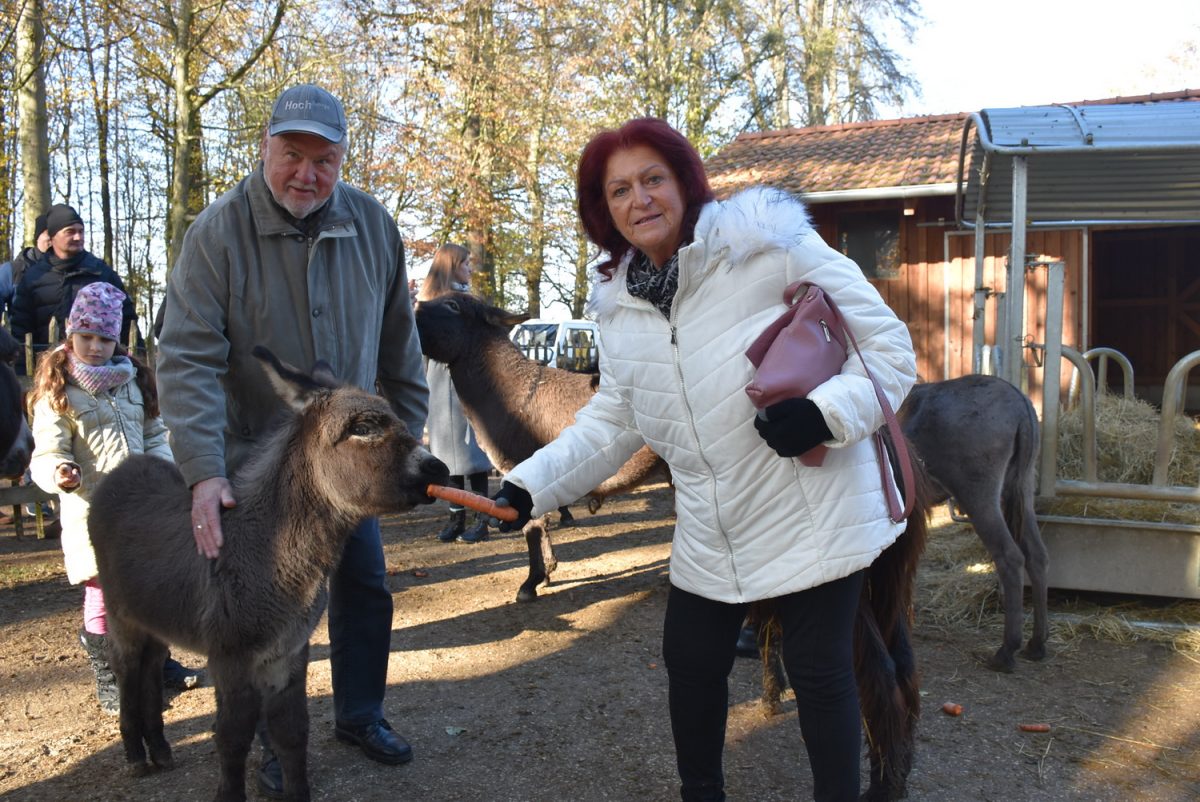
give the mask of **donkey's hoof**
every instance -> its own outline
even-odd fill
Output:
[[[1031,640],[1020,653],[1023,658],[1028,660],[1035,661],[1044,660],[1048,655],[1048,651],[1044,643],[1035,643]]]
[[[150,757],[151,761],[156,768],[163,771],[172,770],[175,766],[171,748],[167,747],[163,750],[152,750]]]
[[[983,661],[984,665],[991,670],[1001,673],[1014,673],[1015,669],[1015,659],[1011,652],[1006,652],[1002,649],[984,660]]]
[[[874,777],[868,789],[860,795],[859,802],[890,802],[907,798],[907,785],[906,778],[894,778],[890,780],[884,780]]]
[[[530,588],[523,586],[517,592],[516,601],[520,603],[535,602],[538,598],[536,587]]]
[[[139,778],[147,776],[154,771],[153,766],[148,762],[144,760],[142,761],[134,761],[127,764],[127,772],[130,777]]]

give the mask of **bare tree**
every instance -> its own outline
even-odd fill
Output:
[[[32,244],[36,218],[50,206],[50,170],[43,43],[43,0],[24,0],[20,14],[16,40],[17,59],[14,74],[19,119],[18,136],[24,193],[23,218],[24,241]]]
[[[150,6],[133,3],[123,9],[123,13],[147,25],[142,29],[157,31],[157,42],[144,33],[132,56],[142,75],[165,86],[171,107],[159,131],[170,151],[171,176],[166,231],[168,244],[166,257],[168,272],[178,256],[187,227],[205,204],[204,183],[205,177],[202,141],[202,110],[215,98],[238,84],[272,44],[290,0],[276,0],[267,7],[265,21],[258,25],[260,7],[251,0],[241,4],[228,0],[211,4],[198,4],[193,0],[174,0]]]

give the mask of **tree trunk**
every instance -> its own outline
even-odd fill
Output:
[[[466,22],[471,46],[470,65],[470,86],[467,98],[465,136],[469,174],[464,177],[466,188],[464,194],[466,205],[467,246],[475,262],[478,276],[477,285],[482,285],[484,296],[494,300],[502,300],[502,290],[489,244],[492,237],[491,203],[492,159],[491,154],[493,125],[487,113],[492,97],[491,87],[494,62],[494,17],[489,0],[477,0],[468,5]]]
[[[591,245],[581,225],[576,227],[576,252],[574,278],[574,290],[571,310],[573,318],[583,318],[590,287],[588,271],[589,256]]]
[[[15,81],[19,118],[18,134],[24,196],[23,220],[24,232],[23,242],[33,244],[37,217],[50,207],[50,181],[43,41],[43,0],[25,0],[17,32],[17,59]]]
[[[164,22],[163,28],[172,32],[172,70],[170,91],[174,102],[174,115],[171,148],[173,162],[171,187],[168,204],[166,234],[168,243],[167,270],[169,275],[181,251],[184,236],[189,225],[205,206],[204,188],[207,184],[202,142],[201,110],[220,93],[237,85],[273,42],[288,4],[288,0],[276,0],[274,16],[262,40],[237,68],[222,74],[219,81],[207,91],[201,91],[198,81],[206,66],[196,61],[194,26],[204,27],[196,18],[193,0],[178,0],[175,18]]]
[[[187,227],[187,214],[192,193],[193,179],[192,171],[193,121],[199,114],[193,103],[192,92],[193,86],[190,80],[191,52],[191,31],[193,12],[191,0],[180,0],[174,33],[173,50],[173,82],[172,89],[174,104],[173,143],[173,171],[168,209],[167,230],[168,249],[167,256],[168,276],[180,253],[183,237]]]
[[[97,139],[99,186],[104,241],[103,246],[103,260],[115,269],[114,252],[116,239],[113,222],[110,158],[110,118],[111,58],[112,46],[109,36],[109,21],[105,12],[101,10],[101,37],[99,42],[94,41],[90,29],[89,8],[85,6],[81,14],[86,48],[85,52],[89,74],[89,79],[97,128]],[[98,49],[103,56],[98,75],[95,53]],[[127,273],[126,280],[128,286],[130,277]]]

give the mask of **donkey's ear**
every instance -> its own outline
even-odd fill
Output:
[[[256,345],[252,351],[253,355],[264,363],[267,375],[277,393],[287,405],[298,411],[304,409],[311,401],[316,392],[327,390],[326,386],[317,381],[311,376],[280,360],[268,349],[261,345]]]
[[[311,373],[311,378],[316,382],[328,388],[338,388],[342,383],[337,377],[332,366],[327,362],[323,360],[317,360],[314,364]]]
[[[498,307],[488,307],[485,313],[487,320],[490,324],[504,328],[506,330],[514,326],[524,322],[530,318],[528,314],[522,313],[512,313]]]

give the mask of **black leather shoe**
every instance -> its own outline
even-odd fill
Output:
[[[368,758],[387,764],[402,764],[410,761],[414,755],[411,746],[400,736],[393,731],[389,723],[384,718],[379,721],[359,726],[352,726],[335,725],[335,736],[343,742],[357,744]]]
[[[259,792],[264,796],[273,799],[284,799],[284,791],[282,770],[278,759],[274,753],[268,749],[264,748],[261,762],[257,772],[257,784]]]
[[[203,670],[185,667],[168,655],[164,663],[163,672],[164,688],[180,691],[184,691],[203,686],[204,676]]]

